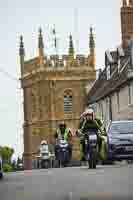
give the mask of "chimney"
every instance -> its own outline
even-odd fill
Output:
[[[132,7],[133,7],[133,0],[129,0],[129,6]]]
[[[129,0],[129,3],[127,3],[127,0],[123,0],[123,3],[121,9],[121,27],[122,41],[122,45],[125,50],[128,46],[129,40],[132,38],[133,34],[133,0]]]
[[[123,7],[127,6],[127,0],[123,0]]]

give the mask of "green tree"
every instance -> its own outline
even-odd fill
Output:
[[[0,146],[0,155],[2,159],[3,163],[7,163],[10,164],[11,163],[11,159],[14,153],[14,149],[7,146],[2,146],[4,147]]]

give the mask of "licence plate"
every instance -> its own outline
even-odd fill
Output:
[[[126,147],[126,150],[129,151],[133,151],[133,146],[130,146]]]

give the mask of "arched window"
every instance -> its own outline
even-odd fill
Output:
[[[64,92],[64,111],[65,113],[69,113],[72,112],[72,99],[73,99],[72,95],[72,91],[68,90]]]

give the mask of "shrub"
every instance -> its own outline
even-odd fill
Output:
[[[4,164],[3,167],[3,171],[6,172],[12,172],[13,170],[12,166],[8,164]]]

